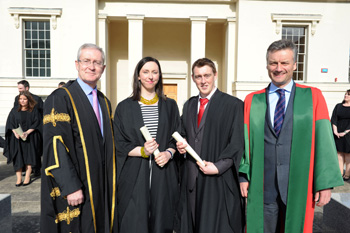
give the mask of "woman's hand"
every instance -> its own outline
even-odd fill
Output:
[[[15,137],[18,139],[20,139],[20,138],[19,134],[18,134],[14,132]]]
[[[150,156],[158,147],[158,145],[156,141],[154,141],[156,140],[152,138],[152,139],[145,142],[144,145],[144,151],[147,156]]]
[[[27,131],[22,133],[24,134],[20,137],[24,140],[28,137],[28,132]]]
[[[160,152],[156,157],[155,155],[155,161],[158,165],[158,166],[162,167],[166,164],[167,164],[171,157],[171,156],[170,152],[166,151],[162,151],[164,152]]]

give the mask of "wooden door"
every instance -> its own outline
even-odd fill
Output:
[[[173,100],[177,101],[177,84],[163,84],[163,90],[165,95],[170,98],[175,99]]]

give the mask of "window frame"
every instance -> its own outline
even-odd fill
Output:
[[[50,78],[51,76],[51,72],[52,68],[51,64],[52,64],[51,60],[52,56],[51,51],[52,51],[51,46],[51,23],[49,19],[40,18],[40,19],[35,18],[31,18],[29,19],[23,19],[22,22],[22,29],[23,27],[22,34],[22,48],[23,48],[22,52],[23,76],[26,78]],[[49,23],[49,27],[50,39],[49,38],[50,47],[49,49],[45,48],[39,48],[39,44],[37,48],[31,48],[27,49],[26,46],[26,30],[25,23],[27,22],[47,22]],[[37,50],[38,52],[38,74],[36,77],[32,72],[32,76],[27,75],[27,57],[26,52],[30,50],[32,51]],[[50,56],[49,59],[50,65],[48,68],[46,64],[47,60],[47,53],[45,52],[45,56],[44,61],[45,59],[45,64],[44,69],[45,75],[43,76],[40,75],[41,70],[39,69],[41,68],[40,63],[41,62],[40,51],[45,51],[49,51]],[[34,61],[33,56],[30,60]],[[49,68],[49,74],[48,76],[47,72]],[[37,39],[39,43],[39,35]],[[32,63],[32,70],[34,66]],[[46,31],[46,27],[44,31],[45,33]],[[46,40],[44,40],[45,44]],[[39,28],[38,31],[39,33]],[[32,30],[31,33],[33,32]],[[46,39],[46,34],[45,37]]]
[[[283,29],[284,27],[295,28],[304,28],[305,32],[304,34],[305,36],[305,46],[303,54],[298,54],[300,53],[298,44],[296,44],[298,48],[297,59],[297,65],[296,63],[297,69],[294,71],[293,76],[293,81],[298,82],[307,82],[307,69],[308,57],[309,37],[309,27],[310,25],[298,23],[283,23],[281,26],[281,40],[283,37]],[[297,73],[299,69],[298,70],[298,65],[299,55],[304,55],[303,68],[302,74],[303,72],[303,78],[302,80],[294,79],[295,75],[299,75]]]

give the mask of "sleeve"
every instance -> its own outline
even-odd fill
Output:
[[[238,172],[240,163],[244,150],[244,132],[243,109],[243,102],[240,100],[236,100],[236,102],[232,108],[230,112],[228,112],[228,115],[231,115],[232,119],[230,120],[231,124],[231,126],[230,131],[231,131],[228,144],[219,156],[219,160],[225,159],[228,158],[232,158],[233,164],[238,175]]]
[[[42,120],[41,122],[41,117],[40,117],[38,109],[34,108],[31,115],[31,123],[29,127],[28,128],[28,129],[32,129],[39,130],[39,128],[41,124]]]
[[[244,102],[244,151],[240,164],[239,170],[240,182],[246,182],[250,180],[250,146],[249,141],[250,143],[249,137],[250,139],[249,131],[250,125],[249,127],[250,111],[251,103],[253,98],[253,94],[249,94],[246,98]]]
[[[0,147],[3,148],[5,147],[5,141],[3,137],[1,135],[0,138]]]
[[[15,107],[14,107],[9,114],[7,120],[5,128],[5,143],[3,155],[8,159],[8,163],[12,161],[12,159],[17,152],[18,145],[19,141],[14,135],[12,131],[12,129],[14,129],[18,127],[18,124],[16,127],[15,112]]]
[[[115,111],[114,120],[114,129],[116,146],[117,166],[117,177],[119,177],[121,171],[130,151],[134,149],[135,147],[140,146],[133,138],[132,132],[129,126],[133,125],[133,118],[128,115],[129,111],[125,110],[125,105],[129,102],[121,102],[117,107]]]
[[[314,188],[316,192],[321,190],[343,185],[344,184],[341,175],[338,163],[337,154],[333,135],[329,118],[327,106],[324,98],[320,90],[314,88],[313,93],[313,99],[315,111],[315,149]]]
[[[78,190],[82,187],[82,183],[78,174],[77,169],[73,164],[77,164],[73,131],[74,123],[74,114],[69,100],[61,93],[65,91],[62,88],[60,96],[57,92],[55,92],[49,96],[45,103],[44,110],[43,128],[44,132],[44,153],[43,166],[45,170],[45,175],[51,177],[56,182],[60,189],[62,196],[65,196]]]
[[[227,171],[233,164],[233,160],[228,158],[224,159],[222,159],[214,163],[214,164],[217,168],[219,172],[219,176],[220,175]]]
[[[331,123],[336,126],[337,126],[337,120],[338,122],[337,115],[337,111],[339,104],[337,104],[334,109],[331,117]]]

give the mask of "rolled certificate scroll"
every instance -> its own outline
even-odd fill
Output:
[[[142,134],[146,140],[147,141],[152,139],[152,138],[149,132],[147,127],[145,126],[144,126],[140,128],[140,130]],[[161,152],[157,149],[156,149],[153,154],[156,156]]]
[[[187,145],[185,149],[193,158],[204,166],[205,166],[205,165],[203,161],[199,156],[193,149],[190,145],[188,145],[186,141],[185,140],[178,132],[174,132],[172,135],[172,136],[176,141],[185,143],[186,144],[187,144]]]

